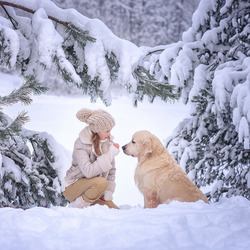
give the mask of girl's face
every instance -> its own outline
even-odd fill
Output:
[[[100,140],[105,140],[110,137],[110,131],[105,132],[97,133]]]

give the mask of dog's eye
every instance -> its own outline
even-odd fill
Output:
[[[133,139],[132,142],[134,145],[136,143]]]

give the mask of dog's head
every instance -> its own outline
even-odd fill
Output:
[[[127,144],[122,147],[124,153],[131,156],[136,157],[139,159],[148,155],[148,154],[152,154],[159,151],[160,148],[163,148],[163,146],[158,138],[156,137],[148,131],[144,130],[136,132],[133,136],[132,140]]]

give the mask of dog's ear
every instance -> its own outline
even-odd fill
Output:
[[[147,154],[152,153],[152,143],[150,139],[148,138],[142,138],[143,150],[144,148],[143,153],[145,157]]]
[[[151,141],[152,152],[155,156],[161,154],[163,149],[164,149],[164,147],[160,141],[157,137],[153,137],[152,136]]]

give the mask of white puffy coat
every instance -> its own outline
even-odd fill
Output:
[[[107,179],[108,183],[107,187],[104,193],[105,200],[112,200],[112,196],[116,186],[115,181],[115,175],[116,171],[114,157],[119,153],[119,149],[113,146],[113,140],[107,140],[101,143],[101,149],[102,155],[98,157],[95,151],[93,143],[91,139],[92,137],[92,133],[87,125],[79,134],[79,136],[75,142],[72,157],[72,165],[66,174],[62,188],[62,191],[64,191],[66,187],[72,184],[81,178],[103,177]]]

